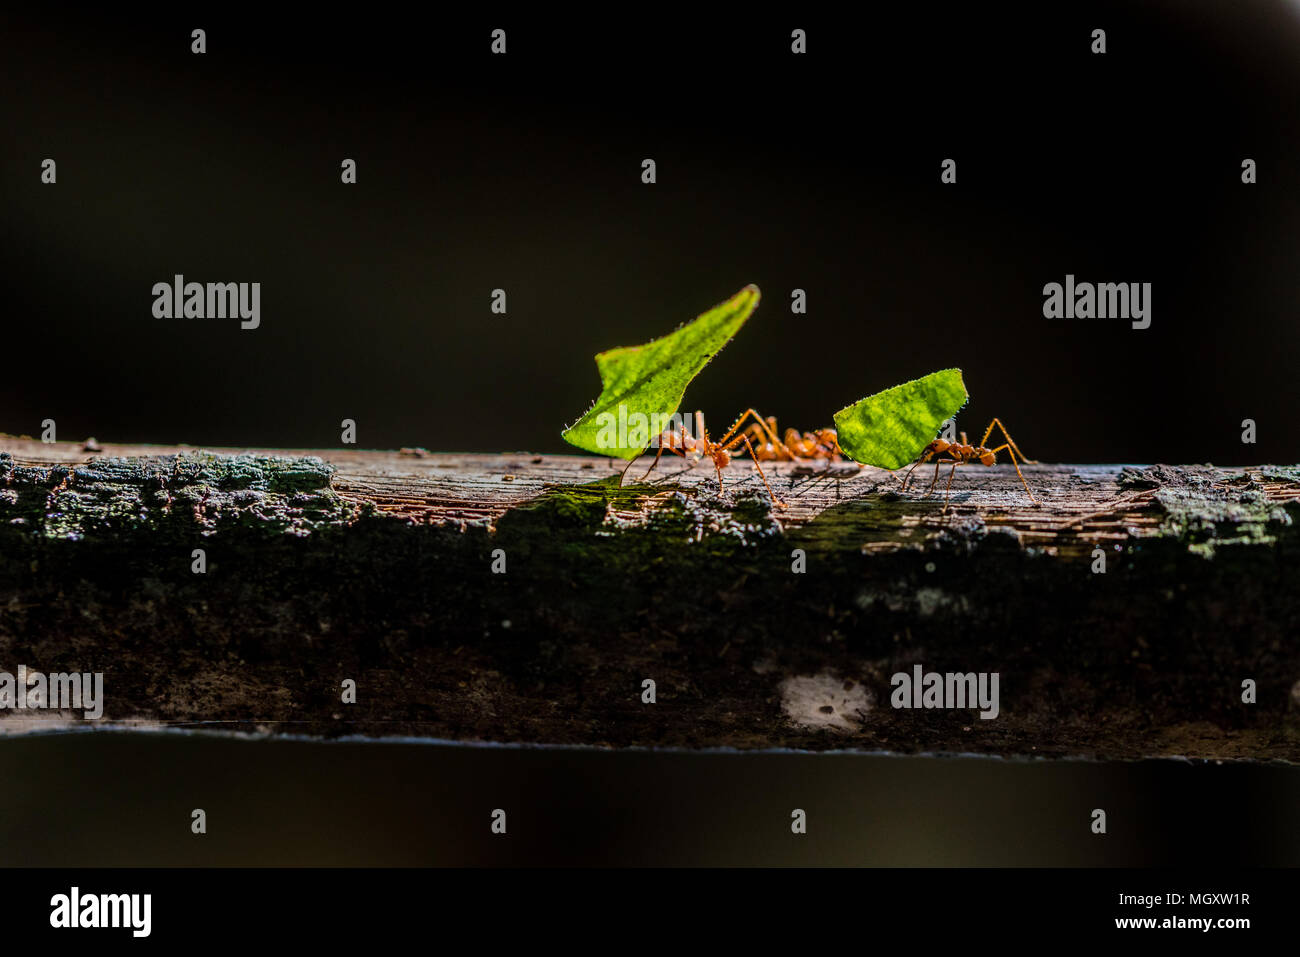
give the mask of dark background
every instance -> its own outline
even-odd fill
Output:
[[[1000,415],[1028,454],[1047,461],[1296,462],[1297,228],[1300,224],[1300,10],[1293,4],[1171,2],[1121,5],[1057,3],[959,13],[936,6],[718,18],[699,7],[624,7],[598,15],[437,13],[424,20],[376,6],[335,14],[220,14],[0,13],[0,195],[7,227],[0,233],[0,431],[34,434],[53,417],[63,438],[259,447],[335,447],[342,417],[356,418],[362,447],[565,451],[560,432],[599,392],[593,353],[659,336],[753,281],[765,292],[757,314],[686,395],[716,424],[750,405],[809,429],[860,396],[942,367],[961,365],[973,400],[960,421],[971,430]],[[616,754],[83,735],[9,740],[0,751],[4,779],[26,781],[1,802],[0,863],[385,863],[1295,864],[1294,769],[1180,764],[1019,763],[809,755]],[[1072,272],[1081,280],[1153,282],[1153,324],[1042,318],[1042,285]],[[261,281],[263,324],[152,318],[152,285],[180,271],[191,281]],[[485,807],[516,807],[508,842],[487,835]],[[188,835],[188,809],[207,805],[214,830],[202,845]],[[810,810],[809,839],[791,842],[791,806]],[[1113,808],[1106,840],[1087,833],[1087,812]],[[509,55],[489,55],[489,31],[508,29]],[[809,315],[789,314],[791,288],[808,290]],[[789,31],[807,29],[810,53],[790,55]],[[492,288],[508,290],[508,316],[489,313]],[[358,160],[359,185],[338,182],[343,158]],[[939,184],[943,158],[958,160],[958,185]],[[40,185],[43,158],[58,160],[58,185]],[[1242,158],[1258,161],[1259,184],[1240,184]],[[208,30],[208,54],[189,53],[193,27]],[[1107,29],[1109,53],[1089,53],[1092,28]],[[1258,420],[1258,446],[1240,444],[1244,417]],[[657,159],[659,183],[640,184],[642,158]]]
[[[38,435],[42,418],[55,418],[61,438],[261,447],[337,447],[340,419],[355,418],[361,447],[565,451],[560,433],[600,391],[592,354],[658,336],[754,281],[765,295],[749,325],[687,392],[687,405],[724,424],[748,405],[809,429],[861,396],[942,367],[961,365],[972,399],[960,423],[972,432],[1000,415],[1029,455],[1048,461],[1295,462],[1296,232],[1300,222],[1300,10],[1292,3],[1046,4],[971,13],[927,5],[812,18],[803,11],[722,18],[698,8],[631,8],[616,15],[400,14],[376,7],[335,15],[166,13],[131,21],[118,12],[5,14],[0,39],[0,189],[3,193],[0,431]],[[1070,271],[1081,280],[1153,283],[1153,326],[1140,332],[1122,320],[1044,320],[1041,287]],[[262,328],[242,332],[236,320],[153,319],[151,286],[180,272],[189,280],[262,282]],[[788,52],[792,27],[808,30],[809,54]],[[809,315],[790,315],[792,288],[808,290]],[[507,29],[508,55],[489,54],[489,32]],[[42,158],[57,159],[58,185],[40,184]],[[358,186],[339,183],[344,157],[358,161]],[[193,27],[208,30],[208,54],[189,53]],[[508,291],[508,315],[490,314],[492,288]],[[1258,161],[1258,185],[1240,183],[1242,158]],[[958,160],[957,185],[939,183],[943,158]],[[1240,421],[1258,421],[1258,445],[1242,446]],[[658,184],[640,183],[642,158],[658,161]],[[1107,29],[1108,53],[1090,53],[1092,28]]]
[[[0,747],[0,772],[16,785],[0,790],[0,865],[57,867],[172,866],[666,865],[1181,867],[1300,866],[1300,778],[1292,767],[1237,763],[1038,761],[847,754],[703,753],[444,746],[435,744],[232,740],[209,736],[97,732],[11,738]],[[189,830],[192,808],[207,811],[208,833],[200,837]],[[507,812],[507,835],[491,834],[491,812],[498,807]],[[807,834],[790,833],[793,808],[806,810]],[[1091,833],[1093,808],[1107,811],[1107,834]],[[1077,913],[1078,900],[1062,899],[1062,914]]]

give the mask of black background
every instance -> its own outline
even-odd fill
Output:
[[[1198,761],[1095,762],[892,756],[850,753],[747,753],[459,746],[406,741],[364,742],[253,741],[194,734],[148,734],[137,731],[29,736],[1,742],[0,776],[19,785],[0,791],[0,865],[33,867],[196,866],[638,866],[1061,867],[1247,867],[1300,865],[1300,778],[1293,767]],[[191,833],[192,809],[206,811],[207,834]],[[807,813],[807,834],[790,831],[794,807]],[[492,811],[506,811],[507,834],[492,834]],[[1106,810],[1106,834],[1091,832],[1095,808]]]
[[[63,438],[261,447],[336,447],[341,418],[356,418],[362,447],[565,451],[560,432],[598,393],[594,352],[653,338],[754,281],[765,293],[757,314],[686,395],[715,422],[751,406],[810,428],[858,397],[935,369],[960,364],[972,395],[964,428],[1001,416],[1028,454],[1047,461],[1295,462],[1300,11],[1292,4],[1051,4],[963,12],[936,6],[720,16],[697,7],[632,7],[595,14],[397,13],[387,6],[318,13],[65,13],[40,7],[0,15],[0,191],[7,228],[0,232],[0,431],[34,434],[53,417]],[[1276,864],[1296,861],[1294,781],[1283,769],[971,762],[798,756],[620,755],[304,745],[139,738],[115,744],[71,736],[6,744],[3,842],[6,863],[405,863]],[[1069,273],[1083,280],[1152,282],[1153,325],[1043,319],[1041,286]],[[194,281],[261,281],[263,324],[152,318],[152,285],[179,272]],[[489,844],[485,808],[520,806],[518,839]],[[188,810],[209,803],[219,826],[205,845],[190,840]],[[804,803],[818,811],[807,843],[791,844],[787,810]],[[1118,808],[1110,840],[1093,840],[1086,816],[1097,805]],[[509,54],[489,54],[489,31],[508,29]],[[808,290],[809,315],[790,315],[789,291]],[[358,160],[359,185],[339,183],[342,158]],[[508,290],[509,315],[489,313],[492,288]],[[809,54],[790,55],[793,27],[808,30]],[[958,185],[940,185],[943,158],[958,160]],[[1240,444],[1244,417],[1259,422],[1258,446]],[[193,27],[208,30],[208,54],[189,53]],[[39,183],[43,158],[58,160],[58,185]],[[1240,183],[1242,158],[1259,162],[1259,184]],[[1109,53],[1090,54],[1092,28],[1107,29]],[[640,183],[642,158],[657,159],[659,183]]]
[[[945,366],[961,365],[972,399],[960,423],[972,432],[998,414],[1030,455],[1048,461],[1294,462],[1300,111],[1300,10],[1282,3],[1042,4],[974,12],[926,5],[812,16],[805,9],[728,16],[661,6],[600,14],[352,11],[230,14],[6,13],[0,51],[8,77],[0,96],[0,188],[4,193],[0,431],[34,435],[48,416],[64,438],[263,447],[337,447],[340,419],[355,418],[361,447],[565,451],[560,432],[599,392],[593,353],[659,336],[753,281],[765,298],[746,328],[687,392],[687,406],[726,422],[749,404],[808,429],[863,395]],[[1152,282],[1153,326],[1140,332],[1122,320],[1044,320],[1041,287],[1069,272],[1081,280]],[[243,332],[234,320],[153,319],[151,286],[180,272],[190,280],[262,282],[262,328]],[[790,315],[792,288],[808,290],[808,316]],[[790,29],[808,30],[808,55],[790,54]],[[507,29],[508,55],[491,56],[489,32]],[[57,159],[58,185],[40,184],[42,158]],[[358,185],[340,184],[342,158],[358,161]],[[1242,158],[1258,161],[1258,185],[1240,183]],[[957,185],[939,183],[943,158],[958,160]],[[1241,419],[1258,421],[1258,445],[1241,444]],[[207,29],[207,55],[189,52],[193,27]],[[508,291],[508,315],[489,312],[494,287]],[[1090,53],[1092,28],[1107,29],[1108,53]],[[657,160],[658,183],[641,184],[640,161]]]
[[[687,942],[760,951],[844,942],[856,944],[915,939],[918,943],[1025,943],[1029,947],[1062,940],[1162,939],[1182,948],[1207,934],[1202,928],[1156,931],[1116,927],[1115,919],[1246,918],[1250,927],[1208,931],[1219,951],[1278,937],[1286,932],[1293,878],[1283,871],[1165,870],[1136,874],[1117,870],[982,870],[978,873],[904,868],[868,873],[792,868],[779,871],[645,871],[601,872],[516,870],[505,872],[328,869],[116,870],[50,870],[13,876],[0,903],[0,915],[16,933],[96,947],[171,947],[196,940],[240,946],[269,940],[330,950],[356,943],[366,947],[454,937],[479,937],[510,949],[628,939],[644,944]],[[73,885],[82,893],[151,893],[151,937],[135,940],[128,929],[50,929],[52,894],[68,895]],[[1166,897],[1172,892],[1184,898],[1179,906],[1119,905],[1120,895]],[[1188,905],[1191,894],[1226,893],[1248,897],[1249,904]]]

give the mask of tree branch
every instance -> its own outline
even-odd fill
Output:
[[[1163,756],[1300,760],[1300,597],[1296,572],[1300,468],[1029,466],[1024,472],[1041,506],[1032,505],[1011,466],[958,468],[949,509],[924,494],[930,475],[900,496],[899,475],[847,465],[767,468],[784,510],[768,499],[749,461],[733,462],[720,496],[712,466],[663,461],[648,483],[616,487],[624,462],[590,457],[353,451],[214,453],[173,447],[53,445],[0,435],[0,670],[104,672],[106,722],[328,735],[352,734],[606,746],[848,749],[1127,758]],[[924,671],[999,673],[1000,713],[891,708],[892,675]],[[0,725],[11,730],[53,727],[54,716],[4,710]],[[343,680],[357,682],[357,703],[341,703]],[[1256,703],[1242,702],[1245,680],[1256,683]],[[194,549],[203,549],[206,571],[194,573]]]

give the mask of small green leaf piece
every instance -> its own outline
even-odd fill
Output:
[[[759,303],[759,289],[751,283],[730,299],[665,336],[642,345],[611,349],[595,356],[603,388],[592,408],[562,434],[564,439],[577,447],[596,454],[632,459],[642,453],[656,436],[668,426],[668,419],[679,410],[687,385],[738,331]]]
[[[914,462],[937,433],[945,421],[955,415],[968,399],[960,368],[940,371],[869,396],[835,414],[834,421],[841,448],[853,461],[894,471]]]

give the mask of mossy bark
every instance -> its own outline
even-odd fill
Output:
[[[622,462],[589,457],[360,452],[222,453],[155,447],[54,445],[0,436],[0,670],[104,672],[107,723],[333,736],[349,734],[606,746],[846,749],[1131,758],[1158,756],[1300,760],[1300,592],[1297,571],[1298,468],[1036,466],[1025,471],[1040,505],[1032,504],[1010,467],[959,469],[949,509],[920,489],[898,494],[898,475],[849,466],[769,469],[782,509],[769,498],[748,462],[732,463],[720,494],[711,466],[659,468],[654,483],[617,487]],[[890,676],[919,664],[927,671],[999,673],[1000,715],[986,721],[971,710],[899,710],[890,706]],[[54,728],[56,718],[3,711],[0,728]],[[341,702],[344,679],[357,682],[356,704]],[[193,572],[194,549],[205,551],[206,572]],[[1243,681],[1256,683],[1255,703],[1243,702]]]

